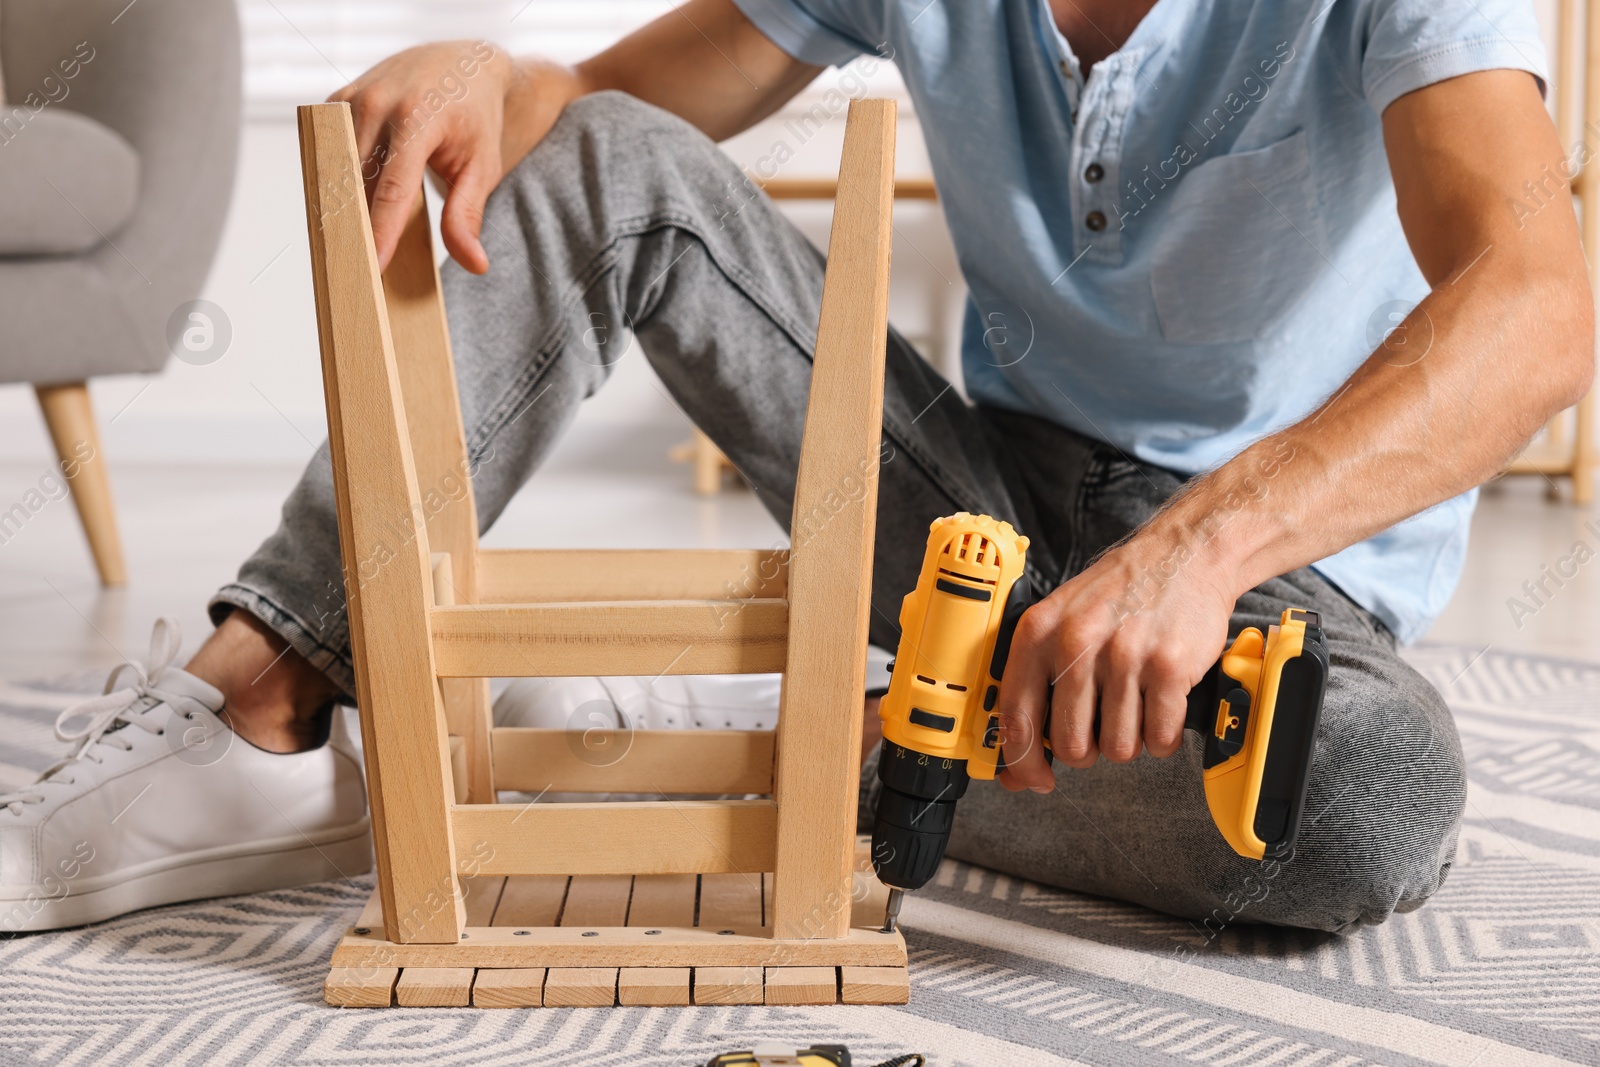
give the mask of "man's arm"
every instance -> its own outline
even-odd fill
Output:
[[[388,58],[331,97],[351,103],[372,204],[372,225],[381,267],[388,266],[426,168],[431,168],[448,187],[440,231],[449,253],[469,271],[482,274],[489,266],[479,238],[484,205],[496,185],[550,130],[568,103],[586,93],[615,88],[680,115],[717,140],[732,136],[769,115],[816,77],[822,68],[795,60],[772,43],[728,0],[690,0],[574,68],[539,59],[514,59],[485,42],[450,42],[417,47]]]
[[[1036,739],[1049,683],[1054,683],[1051,745],[1068,766],[1088,767],[1098,755],[1126,762],[1144,747],[1157,756],[1171,755],[1181,743],[1187,693],[1220,654],[1237,596],[1270,578],[1317,561],[1491,478],[1551,416],[1581,398],[1592,378],[1594,331],[1592,299],[1556,135],[1529,74],[1503,69],[1458,77],[1400,97],[1383,115],[1384,134],[1404,232],[1432,292],[1343,387],[1306,420],[1256,444],[1189,487],[1133,535],[1023,616],[999,703],[1007,737],[1008,787],[1048,791],[1053,780]],[[1540,189],[1541,208],[1528,196],[1526,181]],[[1098,739],[1092,733],[1097,705],[1102,719]]]

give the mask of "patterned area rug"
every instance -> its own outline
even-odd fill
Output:
[[[936,884],[908,902],[904,916],[911,956],[912,999],[905,1008],[331,1009],[320,1001],[329,952],[372,890],[368,879],[154,910],[89,928],[0,941],[0,1065],[161,1064],[693,1065],[758,1038],[843,1042],[868,1066],[908,1049],[925,1052],[934,1066],[1232,1064],[1310,1067],[1600,1064],[1600,667],[1472,649],[1429,647],[1410,654],[1454,707],[1469,758],[1471,787],[1460,856],[1446,886],[1421,910],[1345,937],[1258,928],[1230,928],[1208,945],[1189,925],[1131,906],[1055,891],[960,864],[947,864]],[[0,687],[1,776],[43,767],[59,747],[48,727],[69,684]]]

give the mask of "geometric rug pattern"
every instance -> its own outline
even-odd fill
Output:
[[[1406,654],[1444,694],[1455,713],[1469,761],[1469,799],[1460,852],[1446,884],[1422,909],[1341,936],[1236,924],[1209,938],[1186,923],[1133,906],[1064,892],[954,862],[904,907],[913,994],[908,1006],[558,1009],[332,1009],[320,992],[331,949],[372,891],[370,878],[156,909],[87,928],[0,940],[0,1067],[29,1064],[290,1065],[692,1065],[760,1038],[843,1042],[864,1066],[910,1050],[924,1052],[935,1067],[1036,1065],[1273,1065],[1277,1067],[1600,1065],[1600,666],[1468,648],[1425,645]],[[91,686],[80,678],[49,684],[0,684],[0,789],[43,769],[62,748],[49,731],[57,709]]]

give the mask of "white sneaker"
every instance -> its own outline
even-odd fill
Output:
[[[316,750],[293,754],[273,754],[250,745],[217,717],[224,698],[215,688],[171,664],[180,647],[177,623],[164,618],[155,624],[147,665],[124,663],[110,674],[104,695],[66,709],[56,721],[58,739],[78,742],[71,753],[32,785],[0,796],[0,931],[46,930],[95,922],[143,908],[202,898],[265,891],[367,872],[372,864],[361,766],[336,712],[331,742]],[[83,728],[68,732],[68,723],[86,717]]]
[[[512,682],[493,703],[496,726],[568,729],[720,729],[763,730],[776,728],[782,674],[769,674],[624,677],[523,678]],[[868,693],[888,688],[890,653],[869,645],[866,684]]]

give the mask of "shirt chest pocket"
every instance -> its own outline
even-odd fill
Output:
[[[1178,180],[1154,238],[1150,281],[1162,338],[1174,343],[1213,344],[1245,341],[1260,337],[1282,318],[1322,271],[1332,269],[1325,257],[1325,226],[1318,207],[1305,132],[1301,131],[1263,148],[1214,158],[1203,162]]]

